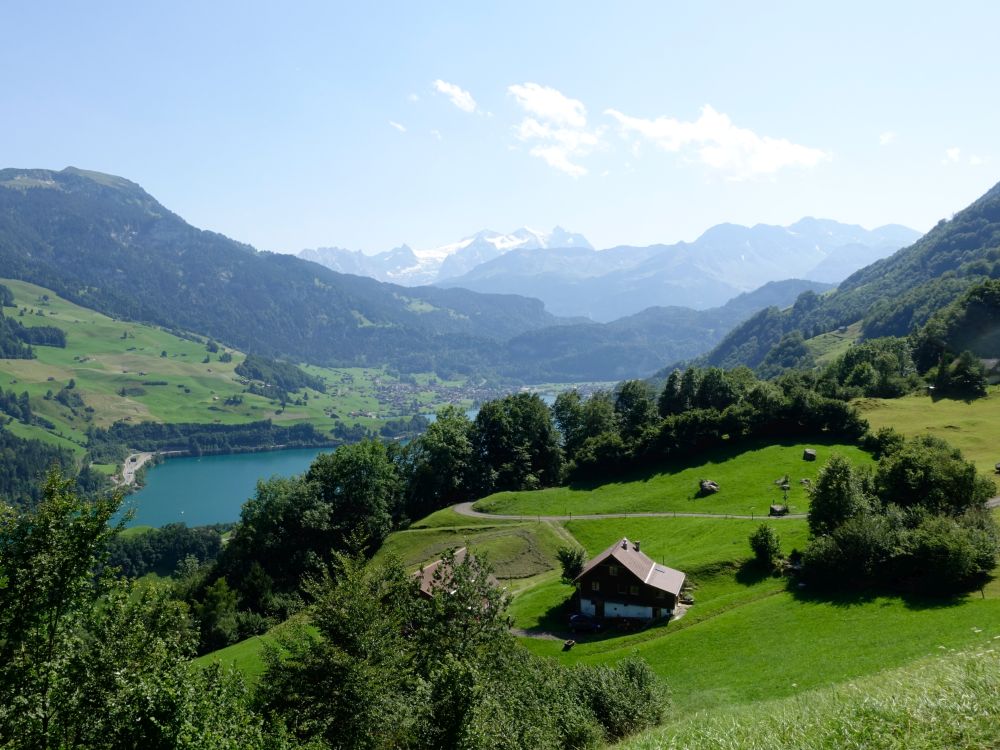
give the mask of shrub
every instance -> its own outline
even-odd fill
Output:
[[[763,565],[771,565],[780,555],[780,541],[778,535],[770,525],[763,523],[749,536],[749,543],[757,562]]]
[[[557,553],[557,555],[562,567],[562,577],[565,582],[570,583],[581,573],[584,567],[586,558],[585,550],[580,547],[560,547]]]

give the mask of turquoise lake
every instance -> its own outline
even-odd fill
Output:
[[[311,448],[238,454],[172,458],[146,470],[146,487],[126,498],[124,508],[135,508],[135,516],[129,525],[147,525],[159,527],[172,522],[182,522],[191,526],[238,521],[242,504],[254,494],[257,481],[276,475],[287,476],[304,473],[318,454],[332,450]]]

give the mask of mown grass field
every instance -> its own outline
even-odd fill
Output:
[[[620,512],[686,512],[746,515],[766,515],[770,504],[783,502],[783,494],[774,481],[788,475],[791,486],[787,499],[794,514],[808,510],[808,496],[802,479],[814,481],[821,466],[834,453],[842,454],[859,466],[872,464],[871,456],[855,446],[823,441],[804,443],[791,441],[782,443],[758,443],[729,446],[703,454],[695,464],[667,464],[659,471],[634,474],[606,484],[583,484],[525,492],[503,492],[486,497],[475,504],[475,510],[500,514],[547,515],[581,515]],[[704,497],[698,495],[699,482],[703,478],[718,482],[721,488],[718,493]],[[816,448],[819,460],[812,462],[803,461],[803,448]]]
[[[861,399],[855,402],[863,417],[868,420],[873,430],[884,427],[892,427],[904,435],[913,436],[929,434],[940,437],[961,450],[967,459],[974,461],[979,471],[984,474],[993,474],[995,465],[1000,461],[1000,386],[991,386],[986,397],[971,402],[949,399],[934,400],[924,395],[907,396],[899,399]]]
[[[231,424],[270,419],[277,423],[308,423],[328,431],[337,421],[374,427],[387,417],[433,410],[443,403],[429,383],[453,388],[461,383],[441,383],[432,375],[424,375],[408,398],[394,405],[379,402],[378,388],[399,380],[378,368],[320,368],[306,365],[305,370],[326,380],[326,394],[306,388],[308,400],[301,404],[281,404],[244,391],[234,368],[246,358],[242,352],[231,350],[232,362],[218,362],[218,353],[209,353],[205,344],[179,337],[156,327],[116,320],[66,301],[47,289],[19,281],[0,279],[13,292],[17,307],[3,311],[26,326],[55,326],[67,332],[67,348],[35,346],[36,360],[0,360],[0,386],[6,390],[28,391],[34,412],[55,424],[53,431],[14,422],[8,428],[18,436],[48,440],[83,454],[88,426],[107,426],[118,420]],[[70,409],[45,394],[55,394],[72,379],[87,408]],[[225,403],[228,397],[241,397],[242,403]]]

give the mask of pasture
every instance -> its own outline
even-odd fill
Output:
[[[801,480],[815,481],[820,468],[831,455],[839,453],[858,466],[872,465],[872,457],[856,446],[829,441],[818,440],[813,442],[758,442],[729,445],[704,453],[694,461],[666,463],[660,470],[639,472],[605,483],[584,483],[524,492],[503,492],[486,497],[475,504],[475,509],[487,513],[525,515],[582,515],[610,513],[671,512],[749,515],[767,515],[770,504],[784,502],[784,496],[776,481],[787,475],[790,481],[788,500],[792,513],[805,513],[809,507],[806,486]],[[699,482],[702,478],[716,481],[722,489],[716,494],[699,496]],[[817,448],[819,458],[811,462],[802,460],[804,448]]]

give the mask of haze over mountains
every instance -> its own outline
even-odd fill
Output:
[[[921,234],[901,225],[887,225],[873,230],[823,219],[805,218],[787,227],[758,224],[751,228],[727,223],[710,228],[693,242],[641,247],[619,246],[597,252],[583,236],[557,228],[547,234],[521,228],[507,236],[485,231],[456,243],[427,251],[413,251],[408,245],[374,256],[332,248],[302,251],[299,256],[341,272],[358,274],[406,285],[431,284],[489,293],[519,294],[541,299],[552,314],[606,322],[637,313],[648,307],[666,305],[705,309],[722,305],[740,293],[751,291],[769,282],[792,278],[835,284],[861,268],[915,241]]]
[[[684,271],[702,282],[703,295],[688,306],[657,304],[605,324],[555,316],[536,298],[430,286],[408,287],[337,272],[292,256],[261,252],[218,234],[190,226],[134,183],[119,177],[70,168],[63,170],[0,170],[0,265],[4,276],[31,281],[86,306],[122,318],[198,333],[245,351],[328,365],[386,365],[404,371],[493,376],[520,382],[611,380],[645,376],[667,363],[692,359],[717,346],[704,361],[725,366],[761,364],[774,346],[792,335],[807,338],[861,320],[865,336],[906,335],[978,281],[998,274],[999,187],[914,244],[855,273],[829,295],[824,282],[788,279],[703,310],[724,273],[734,287],[783,270],[788,274],[806,265],[815,275],[850,257],[882,252],[911,231],[891,226],[871,231],[827,221],[806,219],[787,228],[719,226],[688,245],[614,249],[600,252],[582,247],[584,238],[569,234],[580,249],[541,247],[551,239],[540,235],[482,235],[439,251],[440,269],[450,259],[496,256],[463,275],[467,277],[526,257],[538,264],[569,254],[580,257],[564,274],[593,263],[644,255],[643,262],[617,271],[619,279],[640,278],[640,269],[669,269],[671,284]],[[669,302],[671,295],[660,293],[657,303]],[[531,250],[508,246],[538,244]]]

